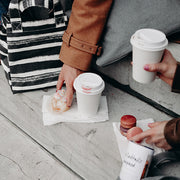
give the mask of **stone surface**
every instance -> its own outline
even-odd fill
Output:
[[[102,123],[83,124],[77,123],[61,123],[47,127],[43,126],[41,107],[42,99],[43,95],[49,95],[55,92],[55,88],[52,88],[13,95],[10,90],[1,67],[0,68],[0,136],[0,150],[1,155],[0,158],[1,162],[0,167],[0,176],[7,180],[12,179],[12,177],[19,179],[28,179],[29,176],[33,179],[59,179],[84,179],[93,180],[95,179],[102,180],[116,179],[119,174],[121,165],[121,160],[115,136],[113,131],[112,122],[119,122],[121,116],[128,114],[132,114],[139,120],[150,118],[159,121],[171,119],[171,117],[134,97],[120,90],[113,87],[106,83],[106,87],[103,94],[107,96],[109,115],[109,121]],[[126,84],[130,83],[131,87],[169,108],[174,111],[179,112],[179,95],[170,92],[170,88],[165,84],[159,80],[148,86],[142,86],[133,82],[130,78],[131,69],[130,60],[130,56],[127,59],[113,65],[113,68],[107,67],[103,69],[104,72],[115,78],[120,82]],[[179,59],[178,51],[179,46],[172,44],[172,53]],[[173,174],[178,174],[175,168]]]
[[[48,180],[50,179],[53,180],[65,179],[70,180],[76,180],[81,179],[68,169],[61,163],[55,159],[49,154],[42,149],[38,144],[34,142],[21,131],[11,124],[8,119],[0,115],[0,160],[0,179],[3,180],[41,180],[39,179]]]

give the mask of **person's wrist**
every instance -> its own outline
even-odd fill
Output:
[[[173,78],[172,89],[173,92],[178,92],[179,94],[180,90],[180,85],[179,81],[180,75],[180,62],[177,62],[175,73]]]

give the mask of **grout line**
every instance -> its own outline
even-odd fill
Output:
[[[80,179],[84,180],[86,178],[84,178],[80,175],[77,173],[71,168],[59,159],[56,155],[52,153],[46,148],[42,145],[35,139],[30,135],[26,132],[20,127],[16,124],[3,114],[0,112],[0,115],[4,117],[5,117],[6,120],[12,125],[19,130],[25,135],[31,139],[34,143],[39,145],[42,149],[43,150],[48,153],[48,155],[52,157],[52,158],[56,160],[62,165],[69,170],[74,174],[80,178]]]

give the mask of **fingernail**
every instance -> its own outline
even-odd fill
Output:
[[[61,90],[61,88],[56,88],[56,92],[59,90]]]
[[[145,65],[144,68],[144,70],[149,70],[149,65]]]
[[[69,107],[71,107],[71,105],[69,104],[66,105]]]

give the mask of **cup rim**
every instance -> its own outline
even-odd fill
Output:
[[[135,32],[131,37],[130,42],[133,46],[138,48],[142,50],[151,51],[159,51],[164,50],[167,46],[168,45],[168,41],[165,34],[162,32],[158,30],[149,28],[143,28],[145,29],[140,29]],[[139,37],[140,33],[144,31],[150,31],[158,33],[164,37],[164,39],[160,41],[147,41],[140,38]]]
[[[102,93],[103,89],[104,91],[105,85],[105,84],[102,78],[98,75],[94,73],[84,73],[82,74],[81,74],[75,79],[73,84],[74,88],[76,91],[77,92],[82,93],[80,94],[91,95],[96,95]],[[85,91],[84,89],[84,92],[80,83],[79,78],[85,75],[86,74],[90,74],[97,75],[102,81],[99,86],[99,89],[91,89],[91,91]]]

